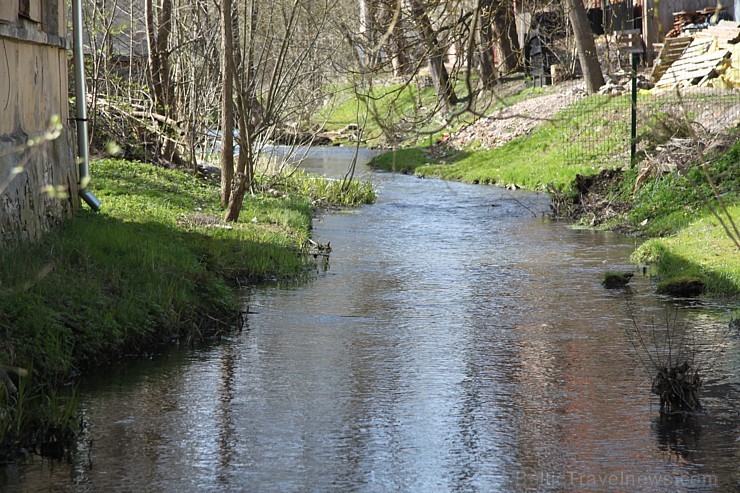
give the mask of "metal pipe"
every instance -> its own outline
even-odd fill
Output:
[[[90,207],[93,211],[97,211],[101,204],[99,199],[87,188],[90,180],[89,165],[87,119],[83,45],[82,0],[73,0],[73,35],[74,41],[73,52],[75,76],[75,88],[77,144],[79,167],[79,195]]]

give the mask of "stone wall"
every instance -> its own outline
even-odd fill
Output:
[[[0,245],[5,246],[22,241],[33,241],[73,214],[78,207],[78,169],[75,158],[73,134],[69,126],[67,42],[63,0],[30,0],[29,15],[20,15],[18,0],[3,1],[0,11]],[[61,130],[56,136],[48,132],[53,118],[62,124]]]

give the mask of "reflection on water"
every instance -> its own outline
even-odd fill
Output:
[[[738,361],[740,338],[727,334],[722,307],[680,307],[677,317],[695,330],[698,350],[706,357],[705,414],[679,421],[660,418],[648,375],[625,335],[634,315],[640,325],[663,319],[666,305],[654,297],[648,279],[636,276],[627,292],[604,290],[599,284],[603,270],[632,268],[626,262],[635,240],[612,234],[573,230],[530,213],[548,209],[546,196],[385,174],[368,174],[379,189],[378,204],[324,217],[315,222],[316,239],[333,244],[329,268],[308,286],[259,288],[244,294],[253,313],[247,329],[217,344],[197,350],[176,350],[158,359],[140,362],[91,384],[82,402],[87,427],[71,465],[34,460],[4,469],[0,484],[16,490],[85,491],[573,491],[730,491],[738,487]],[[335,176],[345,172],[347,156],[340,160],[322,159],[312,164]]]

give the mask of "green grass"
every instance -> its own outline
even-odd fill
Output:
[[[610,133],[613,128],[616,136],[619,131],[609,119],[611,112],[620,112],[625,103],[619,98],[595,96],[579,101],[547,122],[540,124],[531,134],[514,139],[503,146],[488,150],[462,150],[444,158],[430,157],[427,150],[420,148],[392,151],[376,158],[371,164],[382,169],[414,173],[421,176],[434,176],[445,179],[504,186],[512,185],[533,190],[544,190],[550,184],[560,188],[568,186],[577,174],[592,174],[602,167],[618,165],[621,139],[602,139],[590,149],[588,155],[573,156],[571,143],[587,130],[609,125]]]
[[[39,439],[38,431],[45,422],[47,431],[60,428],[50,421],[47,403],[56,393],[55,389],[72,374],[134,354],[141,354],[173,340],[194,340],[236,327],[241,311],[233,289],[234,285],[272,280],[293,282],[307,277],[312,260],[303,248],[310,236],[312,204],[319,200],[338,205],[352,205],[372,201],[375,192],[366,184],[352,183],[349,195],[337,190],[335,184],[297,174],[279,181],[284,192],[277,197],[267,193],[246,197],[240,223],[220,224],[219,185],[203,181],[185,173],[122,160],[104,160],[92,163],[93,190],[103,203],[99,213],[84,211],[38,243],[0,253],[0,363],[28,369],[32,373],[17,396],[0,395],[0,444],[20,445]]]
[[[436,116],[437,95],[433,86],[428,84],[420,85],[413,81],[408,84],[395,83],[377,84],[366,90],[357,93],[350,87],[337,87],[332,99],[317,116],[314,123],[322,126],[329,131],[336,131],[344,128],[348,125],[364,124],[363,138],[369,146],[395,145],[403,141],[405,146],[414,145],[423,145],[436,140],[442,135],[474,121],[475,117],[468,112],[462,112],[445,122]],[[489,114],[506,105],[510,105],[543,92],[541,88],[524,88],[523,84],[510,95],[501,96],[494,91],[489,91],[479,94],[476,106],[478,113]],[[468,87],[463,81],[457,81],[455,90],[460,102],[453,110],[453,114],[467,105]],[[478,80],[474,80],[470,82],[475,87]],[[362,119],[367,112],[367,120]]]
[[[711,296],[737,296],[740,292],[740,250],[731,240],[716,218],[708,213],[694,220],[687,226],[680,229],[675,235],[664,238],[654,238],[647,241],[633,254],[632,260],[639,263],[650,263],[652,274],[662,281],[686,278],[694,278],[703,282],[706,288],[705,294]],[[736,205],[728,209],[737,224],[740,217],[740,206]]]
[[[428,112],[425,108],[435,105],[436,95],[433,86],[419,87],[415,84],[392,83],[379,85],[356,92],[351,87],[340,88],[335,92],[332,100],[317,117],[317,123],[323,124],[325,129],[329,131],[341,130],[349,125],[360,124],[363,128],[363,139],[370,145],[381,145],[386,142],[395,140],[398,135],[407,138],[415,131],[428,129]]]
[[[577,174],[591,175],[605,168],[627,168],[629,163],[629,119],[631,103],[630,95],[614,96],[595,95],[575,101],[550,119],[538,125],[527,135],[519,137],[500,147],[488,150],[467,148],[460,151],[432,149],[429,144],[434,141],[406,142],[404,147],[389,152],[374,159],[372,165],[382,169],[467,182],[511,186],[543,191],[551,186],[558,190],[567,188]],[[637,139],[639,147],[652,150],[672,137],[688,137],[690,129],[683,116],[678,115],[673,95],[657,97],[642,91],[638,96],[638,108],[640,123]],[[516,94],[491,107],[491,112],[503,104],[512,104],[541,94],[541,90],[530,88]],[[442,131],[455,131],[454,125]]]
[[[348,181],[319,177],[300,171],[279,178],[276,183],[279,183],[286,192],[311,198],[313,207],[320,208],[333,206],[338,207],[354,206],[364,204],[370,204],[375,201],[376,195],[371,183],[354,180]]]
[[[621,219],[633,228],[640,228],[646,235],[655,237],[644,243],[633,255],[633,261],[651,264],[651,272],[662,282],[683,278],[699,279],[706,287],[706,294],[712,296],[737,296],[740,292],[740,250],[731,239],[735,234],[732,224],[740,228],[740,140],[727,151],[719,156],[704,156],[711,159],[705,169],[695,166],[686,173],[672,173],[649,181],[633,195],[634,207]],[[634,171],[627,174],[622,186],[621,194],[626,195],[632,189],[636,175]],[[729,234],[710,210],[710,205],[730,230]],[[727,206],[728,217],[720,206],[715,195],[719,195]],[[710,187],[709,176],[715,185],[715,191]]]

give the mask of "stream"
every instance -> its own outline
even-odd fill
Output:
[[[81,419],[85,426],[70,461],[56,461],[35,457],[0,468],[0,491],[85,491],[333,491],[490,492],[567,491],[739,491],[740,332],[728,328],[729,311],[737,302],[670,300],[655,296],[652,281],[637,272],[627,289],[605,290],[599,282],[605,270],[637,271],[627,260],[639,240],[617,234],[576,229],[544,218],[549,202],[545,195],[370,171],[364,164],[357,171],[378,188],[377,204],[321,216],[314,221],[314,239],[332,246],[330,260],[307,285],[255,287],[242,293],[250,312],[246,329],[196,349],[180,348],[88,378],[81,387]],[[674,353],[687,348],[701,367],[703,412],[684,418],[660,417],[657,397],[650,392],[652,373],[647,356],[664,357],[668,348]],[[303,166],[315,172],[339,177],[346,171],[351,149],[313,149]],[[672,336],[686,329],[691,338],[666,339],[666,326]],[[644,344],[634,341],[634,325],[641,329]]]

